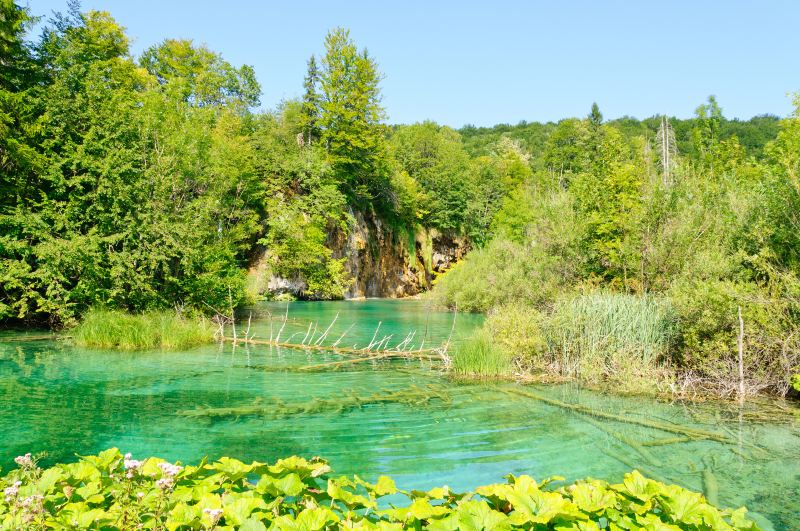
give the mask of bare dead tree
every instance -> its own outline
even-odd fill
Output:
[[[674,131],[667,116],[665,115],[661,117],[661,122],[656,137],[656,146],[658,150],[658,161],[662,176],[664,186],[667,187],[672,184],[672,172],[677,161],[678,150]]]

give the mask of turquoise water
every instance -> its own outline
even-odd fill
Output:
[[[574,386],[518,386],[514,384],[476,384],[451,381],[427,362],[378,360],[317,372],[295,372],[297,367],[349,359],[338,355],[263,346],[212,345],[181,352],[126,353],[75,348],[65,341],[24,340],[24,334],[5,334],[0,342],[0,467],[13,467],[13,457],[28,452],[47,452],[44,465],[116,446],[139,457],[153,455],[192,463],[204,456],[230,455],[245,460],[267,461],[291,454],[326,457],[338,473],[354,473],[373,479],[379,474],[391,474],[401,487],[422,489],[444,484],[460,490],[500,480],[505,473],[527,473],[539,478],[559,474],[570,480],[589,476],[616,481],[634,465],[654,477],[700,491],[716,480],[720,505],[746,506],[771,521],[777,529],[796,529],[800,503],[800,423],[796,412],[768,406],[749,406],[743,411],[725,403],[677,404],[591,392]],[[328,344],[349,330],[339,346],[360,347],[391,334],[391,346],[415,332],[408,345],[436,346],[450,338],[457,343],[482,322],[481,316],[449,313],[431,310],[424,301],[369,300],[360,302],[292,303],[281,339],[299,342],[307,333],[317,338],[338,313]],[[540,395],[626,417],[714,431],[730,442],[698,441],[634,448],[643,442],[676,437],[670,433],[633,424],[605,421],[601,425],[563,408],[505,391],[534,391]],[[287,304],[269,303],[242,312],[237,330],[241,335],[251,315],[250,333],[263,340],[279,331]],[[406,396],[401,402],[379,403],[375,396]],[[359,408],[341,403],[357,396]],[[218,408],[247,408],[238,412]]]

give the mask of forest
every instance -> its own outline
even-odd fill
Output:
[[[465,238],[472,251],[451,270],[434,278],[433,299],[445,306],[489,315],[484,327],[455,364],[469,374],[489,362],[489,372],[620,383],[634,391],[707,392],[724,395],[787,394],[800,370],[800,176],[800,98],[792,117],[758,116],[746,121],[726,118],[713,95],[688,120],[665,116],[605,120],[596,103],[584,117],[457,130],[430,122],[389,126],[381,100],[379,64],[341,28],[332,29],[308,62],[306,79],[298,80],[298,97],[266,111],[259,106],[260,88],[251,67],[233,65],[207,47],[185,40],[163,40],[134,58],[125,29],[107,12],[71,10],[46,22],[38,39],[26,37],[34,20],[25,7],[3,2],[0,78],[0,321],[9,326],[73,327],[92,308],[137,313],[178,309],[188,315],[208,314],[254,300],[245,275],[257,254],[267,252],[271,275],[303,279],[302,299],[341,299],[351,279],[330,245],[332,231],[347,233],[356,213],[365,213],[406,234],[427,228]]]
[[[692,117],[671,116],[656,108],[648,118],[607,118],[591,99],[580,116],[482,127],[392,122],[382,93],[386,72],[345,26],[324,31],[296,82],[296,95],[268,107],[253,66],[234,64],[204,44],[176,37],[132,46],[134,36],[107,11],[84,10],[73,0],[63,12],[41,17],[17,0],[0,1],[0,529],[310,530],[315,529],[646,529],[721,530],[796,529],[800,495],[800,92],[792,96],[789,116],[727,117],[714,94],[700,100]]]

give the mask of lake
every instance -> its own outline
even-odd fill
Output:
[[[350,359],[330,352],[306,351],[260,345],[211,345],[180,352],[118,352],[76,348],[64,340],[26,340],[23,333],[4,332],[0,339],[0,467],[12,468],[14,456],[45,451],[44,466],[115,446],[140,458],[151,455],[193,463],[205,456],[267,461],[294,454],[326,457],[336,472],[374,479],[381,473],[393,476],[401,488],[425,489],[444,484],[463,490],[502,480],[503,475],[527,473],[539,479],[557,474],[572,480],[588,476],[616,481],[634,466],[655,478],[699,491],[718,485],[717,501],[724,506],[746,506],[779,529],[794,529],[800,509],[800,424],[798,411],[786,405],[748,404],[743,410],[724,402],[675,403],[589,391],[573,385],[525,386],[509,383],[454,382],[429,361],[377,360],[300,373],[296,368]],[[423,300],[368,300],[332,302],[295,302],[288,304],[288,321],[282,325],[288,303],[262,303],[241,313],[237,328],[264,339],[281,332],[281,341],[299,342],[305,337],[318,337],[334,321],[327,337],[340,340],[339,347],[359,348],[384,339],[393,346],[407,339],[406,349],[438,346],[449,339],[456,344],[482,323],[483,316],[436,311]],[[678,434],[642,424],[712,431],[724,441],[698,440],[671,442]],[[558,402],[581,405],[606,415],[605,419],[577,413]],[[607,416],[620,416],[634,423],[610,420]]]

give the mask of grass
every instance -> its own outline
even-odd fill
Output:
[[[495,342],[490,334],[483,329],[478,331],[475,335],[461,343],[455,351],[452,360],[452,369],[455,374],[470,376],[492,377],[509,376],[512,372],[512,356],[505,348]]]
[[[625,392],[645,392],[671,378],[666,366],[677,332],[677,321],[667,299],[653,297],[599,292],[590,294],[558,299],[549,311],[540,311],[530,306],[515,304],[505,305],[489,315],[483,330],[488,339],[481,340],[507,352],[522,370],[539,377],[571,378],[592,384],[609,383],[623,387]],[[465,357],[471,360],[475,354]]]
[[[670,307],[666,301],[652,297],[605,293],[596,293],[559,301],[553,310],[548,328],[548,342],[555,347],[555,356],[566,373],[588,379],[606,375],[622,369],[643,368],[652,368],[665,358],[676,333],[676,322]]]
[[[214,338],[214,330],[210,323],[202,319],[191,319],[176,312],[154,311],[137,314],[132,314],[115,310],[91,309],[84,317],[80,324],[72,330],[73,340],[78,346],[127,350],[144,350],[149,349],[178,350],[212,342]]]

